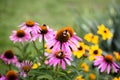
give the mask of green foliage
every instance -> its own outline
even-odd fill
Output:
[[[120,31],[119,33],[120,27],[120,6],[115,4],[114,2],[113,12],[111,11],[110,17],[113,23],[112,26],[114,29],[114,33],[113,37],[112,44],[111,43],[112,49],[113,51],[117,51],[120,52],[120,37],[119,39],[120,35]]]
[[[95,15],[97,16],[93,18],[93,16],[92,16],[88,18],[83,17],[81,18],[78,17],[76,21],[76,24],[75,24],[77,28],[74,29],[78,32],[76,33],[80,34],[83,38],[85,34],[90,32],[94,34],[97,34],[97,29],[98,25],[103,24],[109,28],[113,34],[113,38],[111,40],[103,41],[100,42],[100,45],[103,50],[109,53],[113,53],[111,52],[116,51],[120,52],[119,47],[120,49],[120,38],[119,40],[120,35],[119,31],[120,27],[120,7],[117,3],[113,2],[115,3],[111,5],[108,9],[108,13],[106,16],[106,14],[102,16],[102,19],[101,16]]]

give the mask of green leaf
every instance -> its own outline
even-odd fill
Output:
[[[53,77],[51,75],[45,74],[43,75],[41,75],[37,77],[37,80],[45,79],[52,80],[53,80]]]
[[[29,45],[29,43],[27,43],[24,47],[23,52],[25,53],[26,52]]]
[[[62,76],[66,76],[66,74],[62,72],[58,72],[58,74]]]

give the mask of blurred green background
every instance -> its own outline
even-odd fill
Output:
[[[9,40],[9,36],[11,35],[12,30],[14,30],[18,29],[18,25],[27,20],[32,20],[37,22],[41,24],[45,23],[51,27],[56,30],[62,27],[69,25],[73,26],[75,29],[74,25],[78,17],[80,18],[85,17],[87,18],[88,17],[92,16],[93,18],[97,16],[96,15],[100,17],[101,19],[108,14],[108,7],[111,6],[114,1],[116,1],[116,3],[120,4],[120,0],[0,0],[0,53],[1,53],[7,49],[12,48],[13,44],[13,42]]]

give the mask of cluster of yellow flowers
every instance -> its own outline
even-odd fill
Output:
[[[85,41],[88,41],[86,42],[90,44],[88,45],[82,42],[78,43],[80,44],[80,47],[78,47],[78,51],[75,51],[73,52],[74,56],[78,57],[76,58],[81,58],[83,56],[87,55],[89,61],[91,61],[95,59],[95,56],[101,56],[103,51],[101,50],[103,49],[100,49],[99,44],[100,40],[99,42],[100,38],[103,40],[106,40],[111,39],[113,35],[107,27],[106,27],[102,24],[98,26],[97,34],[99,35],[92,34],[94,33],[89,33],[84,36]],[[85,72],[89,72],[89,65],[85,62],[83,62],[80,67],[83,68],[84,73]],[[90,73],[89,76],[89,80],[96,80],[96,75],[94,73]],[[120,54],[118,52],[114,52],[114,54],[117,60],[120,61]],[[76,77],[75,80],[83,80],[85,79],[81,76],[83,75],[80,75]],[[114,80],[120,80],[116,78],[115,78]]]
[[[73,53],[77,58],[81,58],[84,54],[88,54],[89,57],[87,58],[91,61],[95,59],[95,56],[98,56],[102,55],[102,51],[99,47],[99,36],[97,35],[91,34],[93,33],[89,33],[85,35],[84,38],[87,42],[89,42],[93,44],[92,46],[86,45],[86,44],[82,42],[78,43],[80,44],[80,47],[78,47],[78,51],[74,51]],[[111,39],[112,38],[112,34],[109,29],[104,26],[103,24],[102,24],[98,26],[98,29],[97,34],[101,35],[103,40]]]

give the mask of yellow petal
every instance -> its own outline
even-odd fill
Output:
[[[94,56],[89,56],[89,60],[91,61],[95,59]]]
[[[39,65],[36,63],[34,65],[33,63],[32,69],[37,69]]]

